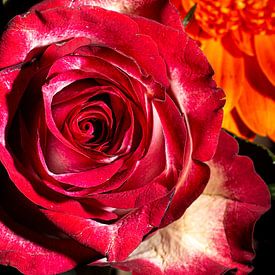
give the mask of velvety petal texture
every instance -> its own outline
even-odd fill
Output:
[[[268,199],[269,193],[263,182],[255,172],[251,161],[246,157],[237,156],[237,145],[233,138],[222,132],[220,138],[218,148],[214,157],[209,163],[211,171],[210,179],[202,194],[195,200],[180,219],[160,230],[141,244],[124,262],[115,264],[119,268],[131,271],[136,274],[223,274],[228,271],[234,271],[234,274],[246,274],[252,270],[249,264],[254,256],[252,242],[251,243],[254,225],[257,220],[269,207]]]
[[[24,274],[37,275],[59,274],[82,264],[96,265],[122,263],[151,236],[153,241],[158,231],[189,213],[193,203],[200,199],[212,173],[211,161],[216,152],[222,120],[222,108],[225,103],[223,91],[217,87],[212,78],[213,70],[195,42],[187,36],[182,27],[176,9],[167,1],[85,1],[47,0],[39,3],[25,14],[16,16],[9,24],[0,41],[0,147],[1,175],[0,264],[12,265]],[[268,196],[261,196],[256,203],[267,205]],[[212,258],[208,266],[216,266]],[[232,242],[237,242],[236,236],[232,236]]]

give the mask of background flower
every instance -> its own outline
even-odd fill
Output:
[[[275,46],[275,21],[274,23],[275,6],[273,0],[255,1],[244,0],[218,1],[197,0],[199,1],[183,0],[184,1],[173,1],[181,11],[183,15],[197,2],[197,6],[194,18],[188,25],[186,29],[189,34],[195,39],[199,41],[202,49],[206,55],[214,69],[215,73],[214,78],[219,86],[225,90],[227,98],[225,108],[223,127],[240,136],[245,137],[252,138],[255,133],[264,136],[268,136],[275,141],[275,128],[274,124],[275,110],[275,57],[273,53]]]

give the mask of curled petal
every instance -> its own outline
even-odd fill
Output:
[[[241,89],[242,93],[237,104],[236,109],[240,117],[248,127],[254,132],[260,135],[265,136],[271,136],[274,132],[275,103],[274,87],[269,81],[264,74],[259,65],[254,58],[248,57],[245,59],[246,65],[246,78],[243,82]]]
[[[189,38],[184,32],[179,32],[155,23],[155,22],[138,18],[133,18],[138,24],[141,31],[154,39],[159,47],[160,53],[166,61],[168,66],[171,86],[169,93],[173,100],[178,104],[180,111],[188,117],[188,124],[190,127],[193,143],[193,158],[203,161],[209,160],[213,155],[217,146],[218,136],[222,119],[222,108],[224,104],[224,94],[222,90],[216,88],[216,84],[212,79],[213,71],[206,59],[194,41]],[[173,51],[174,45],[177,45],[177,51]],[[180,58],[177,57],[180,53]]]
[[[132,271],[136,274],[150,273],[155,274],[220,274],[230,270],[237,270],[237,274],[246,274],[252,269],[248,264],[253,258],[252,235],[255,222],[270,206],[270,199],[268,190],[264,183],[255,172],[251,161],[246,157],[237,156],[237,144],[233,138],[222,132],[219,141],[218,149],[213,159],[209,163],[211,174],[209,182],[201,196],[189,207],[181,218],[175,222],[160,230],[154,235],[143,242],[129,257],[126,261],[113,264],[117,267]]]
[[[159,223],[162,216],[165,211],[170,200],[170,195],[158,203],[153,203],[152,205],[148,205],[140,209],[132,211],[127,215],[126,215],[117,222],[110,225],[101,223],[88,219],[84,219],[80,217],[55,212],[48,210],[43,211],[44,213],[54,224],[80,243],[93,249],[99,252],[103,255],[107,257],[108,261],[119,261],[123,260],[139,245],[142,240],[143,236],[150,232],[153,228],[153,223]]]
[[[217,85],[223,88],[226,94],[226,103],[224,109],[225,113],[230,112],[237,102],[241,94],[240,85],[241,87],[244,77],[244,64],[242,56],[240,53],[238,55],[234,54],[226,49],[222,44],[220,40],[208,39],[203,44],[203,50],[214,70],[215,71],[214,78],[217,83]]]
[[[255,39],[255,43],[256,55],[261,68],[271,83],[275,86],[275,58],[273,52],[273,50],[275,46],[275,34],[271,34],[273,35],[256,35],[254,39]]]
[[[157,46],[151,38],[140,33],[137,24],[127,16],[110,11],[105,10],[98,7],[89,7],[85,6],[72,10],[67,8],[49,9],[38,14],[34,12],[30,12],[24,15],[15,17],[10,23],[8,30],[3,34],[0,49],[1,60],[0,63],[0,68],[2,68],[26,62],[28,54],[35,48],[42,48],[51,44],[74,38],[85,37],[90,40],[92,44],[101,45],[112,48],[134,58],[139,65],[159,83],[166,87],[168,86],[165,63],[159,54]],[[12,45],[17,44],[16,51],[9,46],[7,50],[7,45]],[[124,39],[121,39],[121,29],[124,28]],[[144,56],[150,56],[150,58],[144,58]],[[20,45],[16,42],[20,40]]]
[[[10,209],[6,212],[1,205],[0,214],[0,264],[5,265],[10,265],[17,268],[21,272],[24,274],[33,275],[37,274],[46,275],[56,273],[61,273],[74,268],[81,262],[90,261],[95,258],[96,254],[94,251],[83,246],[74,241],[67,238],[60,238],[44,234],[41,229],[41,223],[40,226],[39,233],[30,226],[26,227],[9,215]],[[33,212],[31,212],[32,219],[36,218],[36,222],[41,222],[41,219]],[[45,221],[42,226],[47,226],[52,225],[49,221]],[[23,213],[26,217],[27,212]],[[55,227],[55,233],[58,231]],[[27,211],[31,211],[29,207]],[[22,207],[21,203],[18,204]]]
[[[46,0],[34,6],[31,10],[41,11],[57,7],[64,7],[75,8],[83,6],[97,6],[105,9],[127,14],[136,15],[153,19],[162,23],[170,25],[181,29],[181,24],[177,12],[169,2],[164,0],[137,0],[133,1],[129,0],[83,0],[77,0],[73,1],[69,0]]]
[[[255,136],[255,133],[250,130],[245,124],[240,117],[236,109],[234,108],[229,112],[224,114],[223,123],[222,125],[224,129],[226,129],[232,133],[238,136],[243,138],[247,138],[251,140],[253,140]]]
[[[236,44],[240,51],[250,56],[254,56],[255,54],[254,43],[253,39],[254,37],[252,33],[241,30],[239,28],[236,30],[232,31],[231,35],[233,40]]]

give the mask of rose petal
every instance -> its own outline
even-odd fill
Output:
[[[39,234],[17,223],[0,208],[1,219],[0,222],[0,249],[1,253],[0,262],[3,265],[10,265],[17,268],[24,274],[34,275],[37,274],[46,275],[54,273],[61,273],[74,268],[81,262],[86,262],[89,260],[95,259],[96,254],[94,251],[84,247],[69,239],[60,239],[53,237]]]
[[[5,167],[9,174],[9,176],[12,181],[20,191],[23,194],[31,201],[35,204],[39,205],[47,209],[51,209],[62,212],[69,213],[83,217],[90,217],[106,219],[112,219],[118,217],[114,214],[105,212],[104,209],[96,209],[84,207],[79,201],[67,198],[63,196],[48,188],[46,184],[37,179],[37,175],[35,178],[29,171],[25,170],[19,162],[0,144],[0,154],[2,158],[2,163]],[[32,181],[29,181],[28,177],[30,177]],[[96,204],[100,207],[99,203]]]
[[[164,171],[166,166],[165,141],[163,133],[162,125],[158,114],[155,108],[153,108],[153,130],[151,142],[149,149],[146,155],[139,162],[133,174],[128,178],[126,183],[122,186],[123,190],[129,190],[138,188],[149,183]],[[158,165],[155,165],[157,161]]]
[[[111,261],[125,259],[129,254],[132,251],[138,246],[142,239],[152,228],[149,222],[150,216],[150,211],[148,207],[144,207],[143,209],[133,211],[117,222],[113,224],[103,224],[90,219],[86,219],[76,216],[45,210],[43,212],[54,224],[65,232],[74,239],[84,245],[96,250],[107,257]]]
[[[160,230],[153,236],[144,241],[129,257],[126,261],[113,264],[117,267],[132,271],[136,274],[143,274],[147,272],[154,274],[181,274],[185,273],[200,274],[220,274],[230,270],[236,269],[238,274],[245,274],[252,270],[248,264],[253,259],[252,236],[254,225],[257,220],[270,206],[270,195],[264,183],[255,172],[251,161],[246,157],[236,157],[237,145],[233,138],[224,133],[221,133],[218,150],[213,159],[209,163],[211,170],[210,180],[202,195],[191,205],[179,220]]]
[[[109,10],[116,11],[122,13],[138,15],[145,17],[150,18],[161,21],[161,22],[167,20],[168,18],[167,14],[165,14],[165,9],[166,11],[168,5],[171,9],[171,6],[166,1],[162,0],[137,0],[133,1],[125,0],[118,1],[106,0],[76,0],[72,2],[71,0],[46,0],[32,7],[32,10],[37,10],[41,11],[57,7],[69,7],[75,8],[83,6],[97,6]],[[173,16],[179,18],[172,13],[168,15]]]
[[[181,115],[179,110],[169,96],[166,96],[165,102],[154,101],[154,106],[161,122],[163,130],[163,135],[165,140],[166,146],[166,165],[167,169],[176,170],[176,171],[185,173],[188,168],[189,163],[190,163],[192,147],[191,139],[186,116]]]
[[[0,87],[1,91],[0,96],[0,112],[1,116],[0,123],[0,142],[5,145],[6,140],[5,133],[6,127],[11,121],[14,116],[21,98],[30,80],[32,75],[35,73],[36,69],[32,66],[26,66],[24,72],[22,72],[22,68],[19,64],[18,66],[12,66],[8,68],[0,70]]]
[[[187,169],[186,174],[187,174],[186,178],[183,177],[179,182],[172,200],[166,212],[161,224],[161,228],[180,218],[193,201],[197,199],[197,197],[201,194],[207,183],[209,179],[209,168],[205,164],[195,161],[191,161]]]
[[[59,173],[49,170],[43,156],[43,154],[40,149],[39,153],[40,159],[44,168],[48,175],[56,180],[70,185],[84,188],[93,187],[101,184],[112,177],[123,165],[123,160],[121,159],[105,165],[93,168],[88,169],[83,171],[68,172]],[[54,142],[49,142],[48,154],[48,158],[52,161],[57,162],[57,164],[51,163],[51,167],[56,167],[59,162],[67,163],[67,159],[69,160],[74,159],[74,161],[79,162],[73,158],[74,154],[66,148],[58,143]],[[69,165],[71,165],[73,161],[69,161]]]
[[[170,191],[166,185],[170,182],[175,182],[175,175],[171,172],[165,171],[156,178],[151,182],[141,187],[131,190],[122,191],[118,191],[110,193],[94,195],[90,197],[94,198],[101,203],[106,206],[111,207],[122,209],[128,209],[139,208],[166,195]]]
[[[88,45],[92,42],[90,40],[84,37],[76,37],[78,38],[73,38],[67,41],[52,44],[43,52],[42,56],[38,59],[40,68],[50,65],[59,58],[68,54],[70,54],[76,50],[78,48],[84,45]]]
[[[134,89],[135,94],[128,90],[133,98],[137,97],[137,100],[141,100],[144,96],[146,94],[159,96],[161,99],[163,96],[163,87],[157,83],[155,81],[150,75],[140,67],[132,57],[126,56],[112,49],[100,47],[91,46],[89,47],[85,46],[78,49],[74,52],[75,55],[95,57],[97,61],[98,60],[102,60],[104,64],[108,66],[112,65],[116,68],[119,68],[121,72],[125,73],[130,80],[133,78],[141,83],[147,90],[144,95],[144,90],[141,94],[138,93],[139,89]],[[97,71],[104,73],[107,69],[103,67],[103,69]],[[109,78],[115,80],[116,78],[108,74]],[[117,80],[117,82],[121,83]]]
[[[160,54],[163,56],[167,63],[169,70],[170,81],[172,89],[170,93],[175,102],[177,102],[182,113],[187,115],[190,127],[193,143],[193,158],[203,161],[209,160],[214,154],[218,139],[218,135],[222,119],[222,111],[221,109],[224,104],[224,92],[218,89],[212,79],[213,71],[206,59],[194,41],[188,38],[184,32],[179,32],[158,24],[152,21],[142,19],[137,17],[133,19],[138,23],[141,31],[154,39],[159,47]],[[175,45],[177,45],[177,50],[174,52]],[[181,58],[177,58],[180,54]]]
[[[84,37],[91,40],[92,44],[105,46],[114,49],[134,58],[141,67],[159,83],[166,87],[168,83],[166,75],[166,67],[164,62],[160,56],[157,47],[150,37],[140,34],[137,25],[129,17],[97,7],[87,7],[82,7],[73,10],[66,8],[50,9],[39,13],[31,12],[22,16],[15,17],[10,23],[8,30],[3,34],[0,49],[1,58],[0,67],[1,68],[24,62],[28,54],[32,49],[41,47],[61,41],[73,38]],[[125,29],[123,39],[121,39],[121,28]],[[13,44],[17,45],[16,49],[8,46]],[[150,56],[150,58],[144,58],[144,56]],[[20,40],[20,44],[16,43]]]

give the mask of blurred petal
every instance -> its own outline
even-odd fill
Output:
[[[240,87],[243,81],[244,77],[244,67],[242,55],[238,54],[232,54],[232,50],[230,53],[223,45],[220,39],[210,39],[203,42],[203,50],[213,68],[215,72],[214,78],[219,86],[225,90],[226,96],[226,102],[224,110],[226,114],[228,112],[236,105],[241,93]]]
[[[268,80],[263,73],[257,62],[254,58],[250,57],[246,57],[246,78],[243,82],[241,87],[242,93],[238,103],[236,107],[239,114],[241,118],[244,122],[251,130],[260,135],[265,136],[270,136],[274,134],[275,128],[274,118],[275,118],[275,91],[274,87]]]
[[[235,108],[229,112],[224,114],[224,115],[222,127],[234,134],[240,137],[245,138],[252,139],[256,136],[255,135],[244,123],[239,116],[238,113]]]
[[[196,2],[191,0],[187,1],[185,0],[180,1],[182,2],[182,7],[183,5],[184,10],[188,12]]]
[[[275,34],[271,35],[256,35],[255,38],[255,46],[257,58],[260,66],[266,76],[273,85],[275,85],[275,58],[274,54],[275,44]]]
[[[251,161],[246,157],[241,157],[236,155],[238,147],[234,139],[225,133],[221,133],[217,153],[209,164],[211,171],[210,181],[203,193],[187,210],[182,218],[158,232],[153,236],[142,243],[129,257],[126,261],[116,264],[116,267],[133,271],[133,274],[192,274],[196,275],[203,274],[221,274],[230,270],[237,270],[237,274],[247,274],[251,269],[250,263],[254,256],[252,245],[252,237],[254,225],[257,220],[269,207],[269,192],[261,178],[256,174]]]
[[[236,29],[238,30],[232,31],[232,38],[238,47],[240,51],[250,56],[254,56],[255,52],[254,51],[254,45],[253,36],[251,33],[242,31],[241,29]]]

